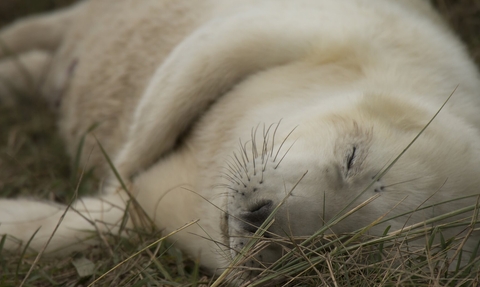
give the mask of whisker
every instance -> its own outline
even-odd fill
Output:
[[[284,144],[291,134],[295,131],[298,126],[296,126],[296,127],[291,130],[293,131],[289,131],[291,132],[285,137],[280,146],[273,160],[273,162],[275,162],[278,155],[280,151]]]
[[[224,187],[228,189],[229,189],[237,193],[240,191],[238,190],[237,190],[228,186]]]
[[[273,122],[265,131],[265,125],[264,123],[263,136],[263,140],[262,157],[262,164],[264,161],[265,156],[268,154],[268,144],[270,137],[269,138],[270,131],[274,124]]]
[[[240,183],[232,181],[229,179],[221,175],[219,177],[230,182],[231,183],[229,184],[224,184],[227,185],[231,186],[230,185],[230,184],[233,185],[240,185]],[[215,188],[216,187],[220,187],[220,186],[216,184],[212,186]]]
[[[412,179],[399,182],[388,185],[385,185],[384,188],[391,187],[397,185],[406,183],[411,182],[422,178],[424,177],[420,177]]]
[[[241,157],[245,167],[247,167],[247,164],[251,162],[249,161],[246,149],[246,142],[244,146],[242,143],[240,138],[239,140],[240,145],[241,153],[240,151]],[[256,175],[255,164],[255,157],[252,155],[253,166],[254,174],[255,175]],[[252,142],[253,144],[253,141]],[[248,175],[247,176],[248,178]]]
[[[285,153],[277,164],[274,168],[275,169],[277,169],[280,164],[291,149],[293,147],[297,140],[295,140]]]
[[[212,185],[213,188],[222,188],[230,186],[229,184],[223,183],[220,183]]]
[[[231,162],[227,160],[226,162],[229,167],[232,171],[233,174],[237,175],[241,178],[243,179],[242,172],[241,168],[238,165],[233,157],[233,156],[230,155],[232,162]]]
[[[263,167],[262,171],[263,173],[266,169],[266,167],[269,161],[267,160],[266,160]]]
[[[231,182],[232,183],[237,183],[235,184],[240,185],[241,180],[238,181],[233,178],[233,177],[228,174],[224,172],[220,172],[222,178],[223,178]]]
[[[239,181],[240,179],[237,174],[238,174],[227,160],[226,163],[227,166],[223,166],[223,169],[227,172],[232,176],[238,179]]]
[[[246,151],[245,150],[245,154],[242,150],[241,148],[240,150],[240,155],[243,163],[246,168],[247,166],[247,165],[249,162],[246,157],[245,155]]]
[[[268,149],[269,137],[265,138],[264,139],[262,150],[262,164],[264,163],[265,159],[265,157],[268,153]]]
[[[244,183],[242,179],[237,176],[236,175],[235,173],[229,174],[223,171],[220,171],[220,175],[222,175],[222,177],[228,180],[230,179],[234,181],[236,184],[240,185],[240,183],[245,187],[247,187],[248,186]],[[228,178],[225,178],[226,177]]]
[[[256,137],[257,131],[260,124],[259,122],[256,127],[254,131],[253,127],[251,131],[252,145],[252,153],[254,154],[254,158],[257,158],[258,156],[257,146]]]
[[[233,188],[227,184],[216,184],[212,186],[214,189],[219,188],[224,188],[228,189],[237,193],[240,191],[234,188]],[[226,192],[222,193],[216,194],[216,196],[212,198],[215,198],[223,196],[232,196],[229,192]]]
[[[392,155],[390,158],[380,169],[372,178],[373,179],[377,178],[377,177],[385,168],[391,161],[391,160],[393,157]],[[378,180],[380,180],[379,178]]]
[[[225,162],[227,166],[223,166],[222,169],[226,170],[224,171],[230,173],[234,176],[237,177],[235,170],[234,170],[228,161],[225,161]]]
[[[246,146],[247,142],[244,144],[242,144],[242,142],[240,138],[239,137],[239,142],[240,148],[243,154],[244,154],[247,161],[248,162],[249,162],[248,153],[247,155]]]
[[[265,130],[264,128],[264,134],[263,132],[264,139],[267,138],[272,127],[275,123],[274,123],[270,124],[270,125],[266,131]],[[264,126],[265,128],[265,125]]]
[[[272,147],[270,155],[271,158],[273,156],[273,152],[275,145],[275,139],[277,131],[281,123],[282,119],[280,119],[279,122],[278,122],[273,134],[272,141]]]
[[[242,166],[242,163],[238,158],[237,154],[234,151],[234,156],[237,161],[238,162],[240,166],[243,170],[246,176],[248,181],[250,181],[250,176],[249,178],[247,166],[245,162],[244,161]]]
[[[242,170],[239,164],[238,159],[234,158],[233,155],[229,155],[232,161],[232,165],[233,163],[234,167],[236,167],[237,173],[242,179],[243,177],[242,175],[241,177]]]

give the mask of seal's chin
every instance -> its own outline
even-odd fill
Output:
[[[238,212],[234,211],[227,207],[227,215],[223,218],[222,223],[222,230],[226,245],[228,247],[231,260],[234,260],[247,244],[250,237],[251,239],[254,233],[247,232],[241,228],[241,224]]]
[[[223,215],[221,218],[220,225],[220,229],[222,237],[222,242],[227,250],[230,251],[232,250],[231,245],[232,247],[231,239],[232,237],[229,231],[230,226],[229,221],[230,216],[229,214],[228,205],[226,204],[222,210],[223,210]],[[235,257],[232,255],[230,259],[231,260]]]
[[[283,248],[276,241],[276,236],[272,235],[268,230],[263,234],[256,232],[256,228],[247,228],[246,226],[251,226],[251,224],[245,222],[242,218],[243,214],[237,213],[231,213],[225,223],[227,228],[223,229],[226,231],[225,237],[227,240],[227,244],[231,258],[237,262],[239,267],[247,267],[253,270],[257,269],[258,270],[267,268],[271,264],[277,261],[282,255]]]

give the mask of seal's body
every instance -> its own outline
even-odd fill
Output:
[[[193,220],[200,222],[173,236],[178,245],[193,256],[201,255],[202,264],[213,271],[226,265],[274,209],[282,203],[268,232],[282,236],[303,236],[312,234],[336,216],[370,198],[374,201],[328,230],[335,233],[351,232],[386,215],[394,216],[417,210],[370,228],[370,234],[381,235],[388,225],[396,230],[472,204],[479,193],[480,147],[480,82],[478,73],[462,46],[427,3],[420,1],[351,0],[251,1],[157,1],[104,0],[82,2],[68,9],[20,21],[0,32],[0,36],[8,47],[17,53],[46,98],[59,110],[59,126],[71,155],[75,153],[82,137],[87,134],[82,162],[97,167],[98,176],[109,176],[97,139],[115,160],[119,173],[129,184],[131,194],[158,227],[168,233]],[[85,230],[116,231],[129,197],[111,177],[100,197],[80,199],[67,214],[47,250],[63,247],[81,248]],[[0,200],[0,232],[26,240],[42,225],[30,246],[38,250],[46,242],[64,209],[47,203],[23,200]],[[0,74],[7,78],[15,74],[10,57],[0,62]],[[454,90],[454,94],[439,114],[402,156],[395,160],[429,122]],[[261,253],[263,261],[274,261],[282,252],[271,247]],[[470,252],[480,236],[474,232],[464,248]],[[445,233],[458,236],[469,232],[463,227]],[[440,204],[449,200],[466,196],[471,198]],[[11,80],[21,89],[23,82]],[[17,243],[9,242],[6,247],[14,248]],[[228,250],[226,257],[218,248]],[[45,35],[38,35],[39,26]]]

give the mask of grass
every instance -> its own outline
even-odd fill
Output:
[[[309,240],[308,244],[271,235],[272,244],[281,244],[285,254],[281,261],[262,271],[244,270],[240,264],[254,259],[253,254],[266,246],[260,231],[251,243],[250,250],[237,258],[239,264],[222,274],[223,281],[217,281],[205,275],[196,262],[187,258],[167,241],[158,239],[163,235],[147,233],[140,229],[130,238],[121,238],[112,234],[107,236],[102,247],[94,247],[65,258],[42,258],[34,265],[35,257],[20,252],[12,254],[2,249],[3,243],[0,237],[0,286],[19,286],[28,272],[32,269],[23,286],[86,286],[99,279],[95,286],[193,286],[222,284],[234,278],[243,278],[238,273],[252,272],[258,276],[254,282],[240,281],[236,282],[261,286],[280,284],[279,277],[290,286],[480,286],[480,276],[473,263],[464,268],[448,267],[451,261],[450,249],[462,244],[461,239],[453,240],[443,237],[442,229],[420,226],[408,233],[399,233],[378,238],[350,235],[339,237],[321,234]],[[88,171],[79,183],[80,171],[66,154],[61,140],[55,131],[55,117],[43,102],[33,99],[21,99],[21,104],[13,108],[0,107],[0,197],[32,196],[64,203],[71,202],[76,189],[80,195],[96,191],[98,183]],[[435,3],[441,12],[467,44],[474,60],[480,65],[480,3],[475,0],[436,0]],[[61,7],[73,0],[19,0],[15,1],[0,1],[0,25],[5,24],[20,16]],[[424,243],[422,248],[412,246],[402,238],[418,235]],[[468,225],[471,221],[466,217],[460,224]],[[433,238],[440,238],[439,243],[434,243]]]
[[[480,241],[471,254],[463,253],[463,246],[474,230],[479,231],[478,219],[480,203],[478,195],[472,196],[473,205],[411,225],[406,225],[399,230],[391,231],[388,225],[382,236],[370,237],[366,235],[369,229],[377,225],[434,206],[419,206],[415,210],[388,218],[386,214],[368,225],[348,234],[338,236],[327,232],[335,225],[377,199],[380,195],[373,196],[357,206],[350,208],[353,202],[372,186],[369,186],[313,235],[306,238],[286,238],[268,232],[269,226],[273,223],[276,212],[297,185],[295,185],[285,198],[277,207],[252,237],[231,264],[212,286],[217,286],[223,283],[232,281],[243,286],[291,285],[310,286],[478,286],[480,282]],[[259,262],[256,255],[266,247],[279,246],[283,252],[283,256],[271,265],[265,265]],[[373,180],[371,185],[384,176],[395,163],[433,121],[449,99],[445,103],[406,148],[383,170]],[[442,231],[463,226],[463,231],[450,238],[444,237]],[[449,204],[459,199],[453,199],[434,205]],[[253,268],[255,261],[263,268]]]

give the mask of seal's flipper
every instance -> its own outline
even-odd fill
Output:
[[[269,11],[268,13],[283,14],[287,15],[268,16],[238,17],[213,21],[198,30],[177,47],[154,74],[136,110],[127,140],[116,159],[116,165],[122,176],[129,177],[147,167],[155,161],[163,154],[171,149],[181,134],[208,108],[210,104],[251,74],[293,61],[307,54],[318,23],[282,12]],[[277,21],[277,16],[292,20]],[[306,29],[298,29],[303,25]]]

